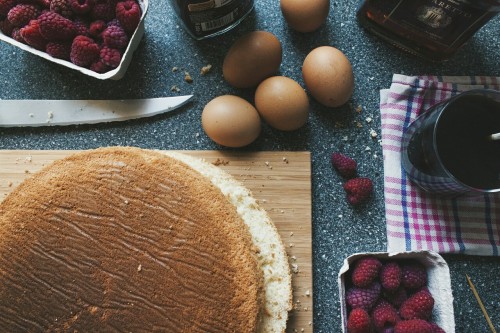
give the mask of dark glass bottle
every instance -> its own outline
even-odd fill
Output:
[[[356,12],[359,23],[370,31],[394,45],[414,54],[432,60],[444,60],[450,57],[482,27],[492,18],[500,12],[500,0],[494,0],[371,0],[365,0]]]

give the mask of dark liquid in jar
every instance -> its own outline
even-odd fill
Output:
[[[500,140],[489,140],[489,135],[500,132],[500,103],[480,96],[471,95],[449,105],[447,110],[439,119],[436,136],[437,151],[445,168],[456,178],[465,184],[478,189],[500,188]]]

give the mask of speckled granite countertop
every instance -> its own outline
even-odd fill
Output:
[[[281,14],[278,1],[256,1],[255,9],[243,23],[229,33],[209,40],[195,41],[179,26],[167,1],[151,1],[143,39],[124,78],[118,81],[99,81],[47,61],[4,43],[0,43],[0,99],[112,99],[157,97],[178,94],[171,91],[171,86],[178,86],[181,94],[195,94],[194,102],[179,111],[150,119],[103,125],[26,129],[0,129],[0,149],[86,149],[114,145],[127,145],[158,149],[224,149],[212,142],[202,131],[200,118],[203,107],[210,99],[223,94],[236,94],[251,100],[253,91],[232,89],[223,79],[221,72],[223,57],[233,41],[244,33],[254,30],[267,30],[278,36],[284,49],[280,74],[293,78],[302,84],[301,65],[306,54],[315,47],[325,45],[335,46],[344,52],[353,64],[355,78],[355,90],[350,104],[337,110],[329,110],[313,102],[307,126],[295,132],[283,133],[265,126],[260,138],[243,150],[307,150],[312,152],[314,283],[314,332],[337,332],[341,331],[337,276],[344,258],[353,253],[364,251],[385,251],[386,245],[382,153],[380,141],[370,136],[370,128],[375,129],[380,136],[379,90],[390,86],[392,74],[477,75],[500,76],[500,16],[491,21],[452,59],[442,64],[429,63],[403,53],[365,32],[357,23],[354,15],[358,1],[332,1],[327,23],[318,31],[308,34],[295,33],[288,28]],[[500,327],[500,305],[497,274],[500,268],[500,258],[445,255],[451,270],[457,332],[488,332],[488,326],[465,280],[465,272],[471,275],[496,327]],[[333,150],[342,150],[358,160],[360,173],[370,175],[375,180],[375,194],[370,201],[358,208],[353,208],[345,201],[341,178],[331,170],[330,155]],[[171,72],[174,66],[192,73],[194,83],[184,83],[183,71]],[[212,72],[204,77],[197,74],[207,63],[213,66]],[[362,113],[353,111],[358,105],[362,107]],[[371,117],[374,122],[367,124],[366,117]]]

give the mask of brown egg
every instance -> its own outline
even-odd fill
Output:
[[[264,31],[253,31],[241,37],[233,44],[224,58],[223,67],[223,75],[226,81],[235,88],[249,88],[257,86],[263,80],[277,73],[279,69],[282,59],[282,49],[281,44],[278,39],[274,34]]]
[[[307,122],[309,107],[309,101],[306,93],[302,87],[295,81],[289,78],[281,76],[275,76],[267,79],[260,83],[256,90],[255,97],[255,103],[257,110],[264,120],[271,126],[277,129],[287,131],[295,130],[301,127]]]
[[[319,28],[325,21],[328,15],[330,6],[330,0],[280,0],[280,6],[283,16],[290,27],[295,30],[301,32],[311,32]]]
[[[306,86],[310,94],[320,103],[328,107],[337,107],[342,105],[348,101],[352,95],[354,87],[354,78],[351,64],[345,55],[336,48],[328,46],[321,46],[311,51],[305,58],[302,69],[303,78]]]
[[[224,95],[215,98],[206,105],[202,113],[202,126],[207,135],[218,144],[229,147],[241,147],[249,144],[255,140],[259,135],[261,130],[261,122],[259,114],[252,104],[242,98],[231,95]]]

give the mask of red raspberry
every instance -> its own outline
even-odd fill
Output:
[[[77,34],[76,32],[76,35],[80,35],[87,36],[89,35],[89,29],[88,24],[82,19],[78,18],[73,21]]]
[[[128,0],[121,2],[117,3],[116,8],[116,16],[122,26],[127,33],[132,33],[136,29],[139,24],[141,16],[141,9],[137,2],[133,0]]]
[[[8,19],[7,19],[0,21],[0,30],[4,35],[9,36],[11,35],[14,28],[15,28],[12,24]]]
[[[418,319],[412,319],[414,320],[409,320],[399,321],[396,325],[394,329],[394,333],[433,333],[432,330],[430,323],[424,320]]]
[[[385,290],[390,291],[395,291],[399,288],[401,281],[401,269],[397,262],[390,262],[385,264],[384,264],[380,272],[379,277],[382,286]]]
[[[374,326],[377,332],[384,332],[393,328],[400,319],[396,309],[389,303],[381,299],[375,307],[371,315]]]
[[[41,35],[39,21],[37,20],[31,20],[27,25],[20,29],[20,34],[24,40],[26,44],[27,44],[39,50],[45,50],[45,47],[48,41]]]
[[[89,28],[89,35],[95,38],[101,38],[102,31],[103,32],[106,28],[106,22],[105,22],[102,20],[98,20],[90,23]]]
[[[402,287],[401,287],[396,290],[397,291],[391,292],[384,290],[383,295],[384,299],[385,299],[389,302],[396,307],[400,307],[403,302],[408,298],[407,291]]]
[[[346,178],[350,178],[356,175],[357,169],[357,162],[353,159],[341,153],[336,152],[331,155],[331,161],[333,166],[342,177]]]
[[[426,286],[427,282],[427,274],[426,267],[422,264],[416,261],[412,261],[401,265],[402,274],[401,277],[401,282],[404,287],[410,289],[418,289]]]
[[[101,0],[101,1],[95,3],[90,12],[90,15],[93,20],[100,20],[109,21],[115,18],[115,12],[114,7],[110,6],[110,4]]]
[[[435,323],[430,323],[430,324],[432,328],[432,333],[447,333],[444,330]]]
[[[354,264],[352,275],[352,281],[355,286],[360,287],[366,287],[373,283],[378,276],[381,268],[382,264],[377,258],[370,256],[358,259]]]
[[[22,27],[29,23],[30,20],[35,19],[40,15],[40,9],[36,6],[28,4],[18,4],[11,9],[8,13],[7,18],[14,26],[18,27]]]
[[[368,333],[372,332],[372,325],[371,320],[369,314],[365,310],[361,309],[353,309],[350,313],[348,317],[347,324],[347,333]]]
[[[50,11],[57,13],[64,17],[69,18],[71,18],[74,14],[69,3],[69,0],[51,0],[50,5]]]
[[[98,60],[98,61],[93,63],[90,67],[91,70],[98,73],[104,73],[112,69],[101,61],[103,60]]]
[[[103,44],[112,48],[119,49],[125,49],[128,44],[129,40],[127,35],[125,31],[121,27],[117,26],[109,26],[103,31],[101,36],[103,40]]]
[[[381,287],[379,283],[375,282],[373,284],[366,288],[353,287],[347,290],[346,297],[347,304],[353,309],[357,308],[361,308],[367,311],[370,311],[378,300],[380,295]]]
[[[78,36],[73,39],[70,54],[70,60],[75,64],[82,67],[87,67],[99,59],[99,46],[95,43],[93,39],[85,36]]]
[[[105,46],[101,48],[100,53],[100,58],[103,63],[112,68],[114,68],[118,67],[121,61],[121,54],[119,50]]]
[[[48,42],[46,46],[46,53],[50,55],[55,58],[66,60],[70,60],[70,55],[71,45],[70,43],[52,42]]]
[[[16,5],[17,1],[18,0],[0,0],[0,17],[3,16],[7,16],[7,15],[11,8],[12,8]]]
[[[366,200],[371,194],[373,190],[373,185],[372,181],[368,178],[362,177],[354,178],[349,180],[345,183],[343,187],[347,194],[347,199],[352,205],[356,205]]]
[[[92,0],[70,0],[69,2],[70,6],[74,13],[79,14],[85,14],[91,11],[96,1]]]
[[[17,27],[16,27],[12,30],[11,34],[11,38],[21,43],[23,43],[27,44],[27,43],[22,36],[20,32],[21,29]]]
[[[65,41],[73,39],[76,35],[77,31],[73,22],[70,20],[54,12],[47,11],[39,16],[38,20],[40,25],[40,32],[47,40],[52,41]]]
[[[112,26],[116,26],[121,27],[121,25],[118,19],[114,18],[116,19],[113,19],[107,22],[106,25],[108,27]]]
[[[412,319],[428,319],[432,316],[432,312],[434,305],[434,300],[430,292],[426,289],[422,289],[408,298],[400,307],[400,314],[402,318],[407,320]]]

